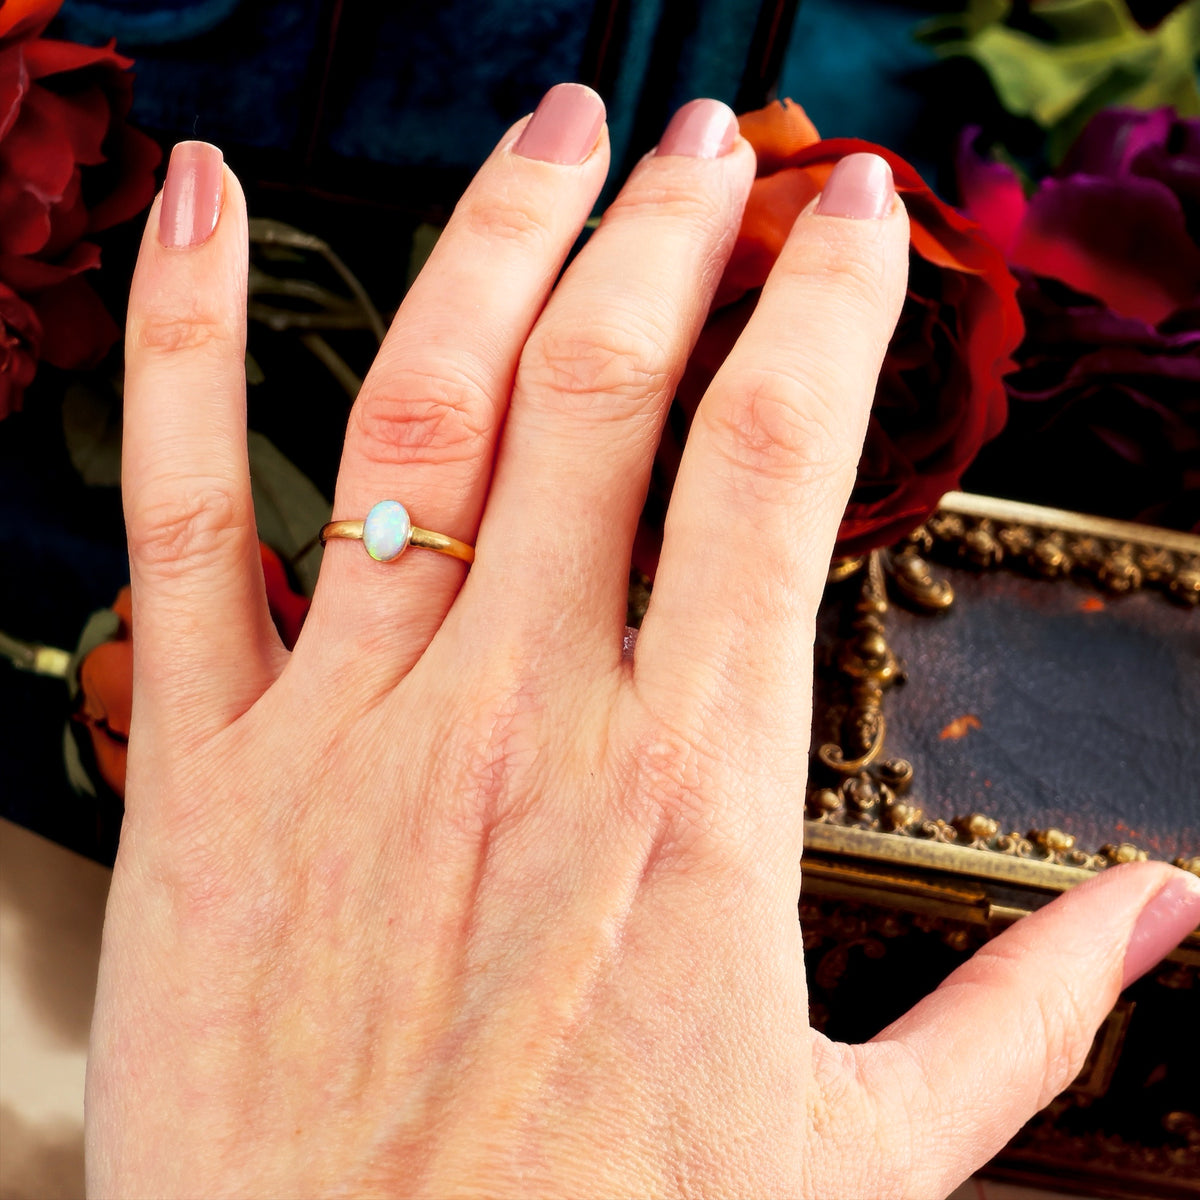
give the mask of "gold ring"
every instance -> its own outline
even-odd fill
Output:
[[[322,546],[330,539],[339,538],[361,540],[369,556],[380,562],[389,562],[398,558],[410,545],[444,554],[470,564],[474,559],[474,547],[449,536],[413,526],[405,506],[394,500],[383,500],[372,507],[365,520],[345,520],[328,522],[321,530],[319,535]]]

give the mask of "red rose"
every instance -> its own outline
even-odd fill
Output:
[[[42,332],[41,325],[34,310],[4,283],[0,281],[0,417],[18,407],[21,395],[34,377],[41,344]]]
[[[124,587],[111,607],[119,619],[115,636],[89,651],[78,666],[79,701],[73,717],[88,729],[99,774],[113,791],[124,797],[132,692],[132,614],[130,588]],[[290,648],[295,644],[309,606],[307,598],[292,591],[283,565],[277,554],[261,542],[260,551],[270,613],[284,643]]]
[[[870,151],[888,160],[911,223],[910,278],[908,296],[880,378],[856,485],[839,530],[837,554],[854,555],[898,540],[929,516],[944,493],[955,488],[968,464],[1005,422],[1006,402],[1002,377],[1013,366],[1010,356],[1024,333],[1013,279],[998,248],[971,222],[939,199],[906,161],[882,147],[853,139],[821,140],[800,106],[788,100],[740,117],[741,132],[758,152],[758,169],[736,245],[677,397],[685,421],[671,424],[658,459],[655,488],[668,487],[678,465],[679,439],[672,436],[689,417],[751,315],[759,293],[799,213],[818,195],[839,159],[858,151]],[[643,569],[656,559],[655,535],[642,532],[635,561]]]
[[[132,217],[151,201],[155,188],[154,171],[162,155],[155,142],[126,124],[132,93],[131,61],[113,52],[112,46],[93,48],[40,37],[62,0],[6,0],[0,7],[0,288],[0,419],[18,407],[37,358],[66,369],[94,365],[118,338],[117,326],[79,273],[99,265],[99,248],[84,238]],[[26,308],[18,312],[11,300],[14,292]]]

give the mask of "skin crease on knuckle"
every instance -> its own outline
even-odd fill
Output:
[[[154,571],[159,576],[183,575],[220,559],[253,527],[253,516],[239,499],[233,486],[214,481],[205,484],[190,479],[186,484],[186,493],[155,501],[150,496],[138,496],[127,517],[127,530],[131,556],[140,567]],[[170,483],[165,490],[173,490],[175,485]]]
[[[1038,1089],[1030,1094],[1030,1104],[1042,1107],[1062,1091],[1080,1071],[1090,1049],[1098,1016],[1097,1006],[1094,981],[1068,977],[1060,978],[1053,989],[1040,989],[1031,996],[1031,1010],[1023,1023],[1026,1048],[1036,1034],[1042,1050],[1033,1058],[1042,1065],[1041,1075],[1028,1077],[1029,1087]],[[1014,938],[1011,943],[999,938],[985,945],[961,969],[964,981],[957,986],[994,991],[1001,987],[1013,995],[1026,990],[1024,974],[1027,950],[1020,940]],[[945,987],[952,997],[955,985],[952,981]]]
[[[564,408],[618,427],[654,406],[651,398],[663,395],[672,382],[669,355],[650,327],[629,316],[617,322],[610,317],[603,321],[562,323],[549,321],[530,338],[518,372],[517,391],[557,416]]]
[[[436,374],[416,371],[389,371],[387,384],[368,384],[352,411],[348,439],[356,439],[369,463],[388,470],[399,460],[410,466],[425,464],[436,466],[474,462],[486,442],[497,419],[494,402],[466,371],[450,378],[441,366]]]
[[[808,508],[806,497],[849,494],[857,468],[860,451],[845,413],[832,410],[824,395],[811,387],[803,377],[765,365],[751,369],[742,368],[724,391],[720,403],[704,402],[696,415],[718,457],[718,467],[737,491],[746,495],[747,508],[757,511],[764,504],[787,507],[798,503]]]
[[[245,319],[242,313],[223,311],[215,312],[194,303],[168,308],[154,305],[130,321],[127,340],[131,360],[146,350],[156,355],[172,355],[182,352],[205,351],[220,359],[226,359],[232,350],[245,344]]]
[[[733,203],[728,180],[724,189],[713,189],[710,180],[680,179],[661,180],[652,160],[627,186],[605,213],[600,227],[612,231],[630,221],[640,230],[654,229],[655,234],[698,246],[725,247],[732,239],[737,227],[733,218],[740,206]]]
[[[488,254],[495,253],[496,242],[508,244],[519,252],[534,258],[543,256],[551,236],[551,217],[540,194],[531,191],[527,184],[509,167],[502,182],[493,181],[489,189],[467,195],[456,207],[454,220],[455,232],[468,232]]]

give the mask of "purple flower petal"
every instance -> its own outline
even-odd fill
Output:
[[[1027,203],[1020,180],[1011,168],[995,160],[982,157],[973,149],[981,129],[977,125],[965,129],[961,135],[956,161],[957,182],[963,209],[1006,254],[1011,250],[1026,211]]]
[[[1147,112],[1125,108],[1110,108],[1102,110],[1093,116],[1068,153],[1056,174],[1061,178],[1076,174],[1115,176],[1127,174],[1137,156],[1148,147],[1164,145],[1175,117],[1173,109],[1163,108]]]
[[[1097,297],[1119,313],[1155,324],[1200,295],[1200,249],[1189,235],[1180,202],[1167,185],[1132,175],[1113,180],[1085,174],[1061,180],[1047,179],[1031,200],[1011,255],[1011,261],[1038,274],[1058,279],[1075,289]]]

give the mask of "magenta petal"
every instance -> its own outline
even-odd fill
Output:
[[[1149,147],[1164,145],[1175,118],[1174,111],[1168,107],[1147,112],[1124,108],[1110,108],[1102,110],[1093,116],[1068,153],[1056,174],[1062,179],[1077,174],[1114,176],[1128,173],[1137,155]]]
[[[980,131],[978,126],[965,129],[961,137],[956,162],[958,185],[963,208],[971,218],[980,224],[989,238],[1007,253],[1011,250],[1026,211],[1027,203],[1020,180],[1012,169],[992,159],[986,159],[975,152],[974,144]]]
[[[1076,175],[1068,180],[1046,180],[1031,201],[1010,258],[1012,262],[1103,300],[1118,313],[1156,324],[1200,293],[1200,249],[1189,237],[1180,203],[1168,187],[1151,180],[1128,176],[1116,181]]]
[[[1200,118],[1177,119],[1171,126],[1167,141],[1143,147],[1132,164],[1131,172],[1137,176],[1154,180],[1167,186],[1179,199],[1183,207],[1189,230],[1194,241],[1200,242]]]

